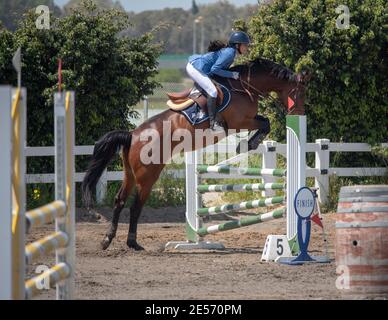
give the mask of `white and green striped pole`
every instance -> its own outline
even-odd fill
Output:
[[[285,207],[263,214],[248,217],[244,217],[238,220],[226,222],[221,224],[205,227],[203,227],[198,230],[198,235],[203,236],[228,230],[244,227],[249,225],[256,224],[272,220],[282,218],[286,212]]]
[[[219,184],[213,185],[199,185],[196,190],[201,193],[212,192],[239,192],[254,191],[277,190],[285,190],[287,184],[281,183],[256,183],[252,184],[227,184],[223,185]]]
[[[201,216],[205,216],[217,214],[224,212],[240,210],[251,209],[261,207],[272,206],[276,204],[281,204],[285,202],[285,196],[279,196],[278,197],[266,198],[249,201],[244,202],[236,204],[226,204],[221,206],[217,206],[205,208],[199,208],[197,211],[197,215]]]
[[[280,177],[284,177],[286,174],[286,169],[273,169],[251,168],[247,168],[231,167],[227,165],[216,165],[212,166],[204,165],[197,165],[197,171],[199,174],[208,173],[217,173],[224,174],[237,175],[262,176],[267,175]]]

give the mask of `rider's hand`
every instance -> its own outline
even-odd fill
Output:
[[[239,72],[233,72],[233,78],[236,80],[240,79],[239,78]]]

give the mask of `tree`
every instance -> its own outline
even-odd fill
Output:
[[[16,83],[16,74],[12,65],[11,61],[15,51],[14,48],[14,37],[12,33],[8,30],[2,27],[0,21],[0,84],[5,85],[11,83]]]
[[[82,8],[77,9],[73,14],[63,18],[52,18],[51,30],[38,30],[35,26],[36,15],[32,12],[23,20],[23,24],[13,35],[4,29],[0,31],[0,68],[1,82],[5,83],[6,79],[3,75],[8,75],[8,85],[12,81],[16,84],[11,62],[12,56],[18,46],[22,47],[23,85],[28,89],[28,120],[34,126],[28,126],[28,145],[33,146],[53,145],[53,92],[57,90],[57,61],[60,56],[63,60],[63,77],[64,89],[76,90],[76,126],[77,130],[76,145],[93,144],[102,134],[114,129],[127,129],[131,128],[130,119],[133,115],[130,106],[134,105],[145,95],[151,94],[158,85],[153,79],[156,74],[160,47],[151,44],[152,34],[148,33],[132,39],[118,36],[122,31],[127,29],[130,25],[126,14],[115,10],[100,13],[89,1],[85,1]]]
[[[116,10],[124,11],[124,9],[120,3],[119,1],[107,0],[92,0],[98,9],[118,9]],[[82,4],[83,0],[71,0],[64,6],[64,10],[66,14],[70,14],[71,13],[71,9],[74,9],[78,7],[82,7]]]
[[[197,15],[199,11],[198,7],[195,1],[196,0],[192,0],[192,5],[191,12],[193,15]]]
[[[122,31],[130,27],[127,14],[116,10],[100,11],[89,1],[84,1],[82,7],[76,9],[71,15],[61,18],[51,17],[51,30],[38,30],[35,25],[36,15],[33,10],[26,15],[17,31],[13,34],[5,29],[0,29],[0,80],[2,84],[16,84],[16,75],[12,68],[12,56],[18,46],[22,47],[23,85],[28,90],[27,101],[27,137],[29,146],[50,146],[54,144],[53,101],[53,94],[57,89],[58,76],[57,71],[58,57],[63,59],[63,87],[67,90],[74,90],[76,94],[75,124],[76,130],[76,145],[93,145],[97,139],[107,132],[116,129],[128,130],[132,128],[131,119],[138,114],[131,108],[145,95],[149,95],[159,84],[154,80],[161,48],[152,44],[152,34],[147,33],[135,38],[121,37]],[[27,172],[31,173],[54,172],[52,159],[34,158],[27,161]],[[88,158],[77,158],[76,171],[84,171]],[[31,195],[33,186],[29,184],[27,194]],[[52,197],[45,200],[51,201]]]
[[[30,9],[35,8],[40,5],[45,5],[49,7],[52,12],[54,12],[54,15],[59,16],[61,12],[60,8],[54,5],[54,0],[2,0],[0,3],[0,20],[7,29],[14,31],[16,28],[18,22],[24,13]]]
[[[350,10],[350,28],[341,30],[335,26],[339,14],[335,12],[339,2],[332,0],[323,1],[319,0],[275,0],[272,4],[263,6],[249,22],[249,30],[254,42],[250,57],[265,57],[287,66],[296,71],[309,70],[313,76],[309,84],[307,92],[306,112],[308,119],[309,140],[326,137],[333,141],[378,143],[385,141],[388,136],[387,120],[388,116],[387,94],[388,86],[387,80],[388,68],[386,58],[386,34],[384,30],[384,16],[386,11],[385,0],[352,0],[346,2]],[[279,140],[285,136],[283,122],[275,125],[275,139]]]

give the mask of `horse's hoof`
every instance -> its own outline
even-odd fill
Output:
[[[106,250],[110,245],[112,240],[108,238],[110,237],[106,236],[101,242],[101,246],[102,250]]]
[[[130,248],[135,250],[136,251],[141,251],[145,249],[136,242],[137,241],[132,240],[131,241],[127,241],[127,246]]]

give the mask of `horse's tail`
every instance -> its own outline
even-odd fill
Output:
[[[96,142],[94,149],[92,158],[89,164],[84,178],[82,184],[82,189],[83,201],[86,208],[90,208],[93,203],[93,193],[95,193],[97,183],[108,164],[119,150],[122,146],[125,150],[129,150],[131,144],[132,132],[121,130],[116,130],[107,133]]]

